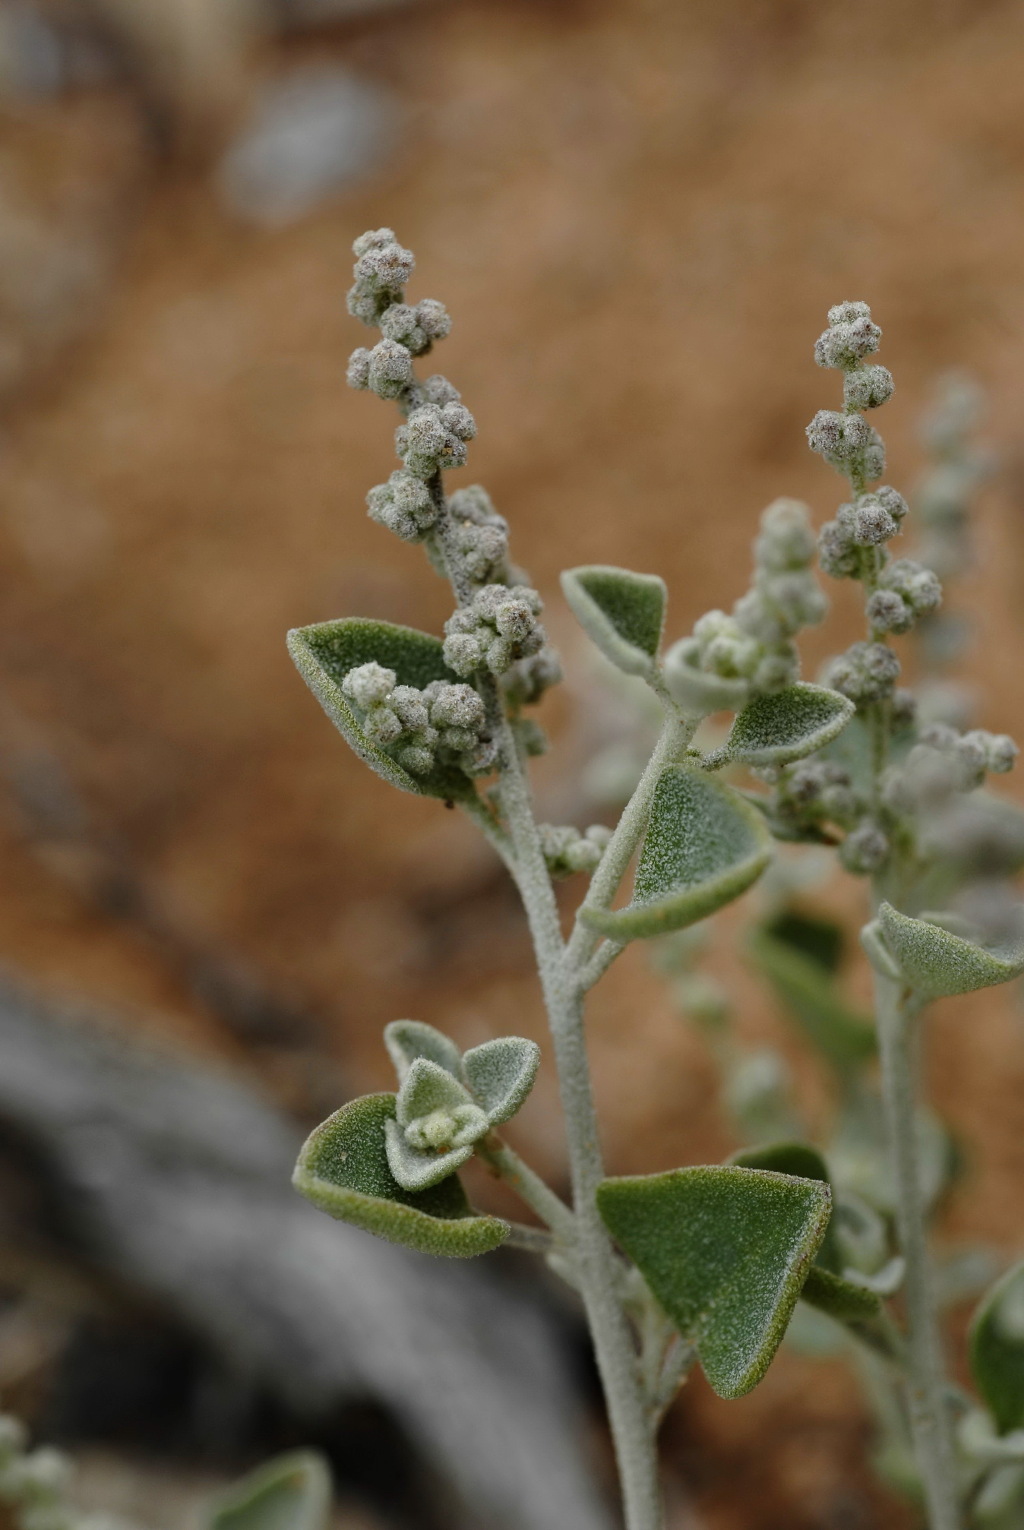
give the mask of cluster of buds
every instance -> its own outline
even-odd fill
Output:
[[[942,587],[934,571],[911,559],[898,559],[885,564],[878,576],[877,587],[868,598],[866,612],[873,632],[889,632],[901,634],[911,630],[920,618],[934,613],[942,601]]]
[[[458,608],[445,624],[444,658],[450,668],[465,678],[484,669],[494,675],[503,675],[518,661],[539,654],[545,645],[545,631],[537,618],[543,606],[538,592],[527,586],[490,584],[477,591],[470,604]]]
[[[509,534],[507,521],[497,513],[487,492],[478,484],[457,490],[448,500],[450,528],[449,546],[460,561],[461,570],[471,585],[506,584],[512,582],[508,561]]]
[[[395,470],[387,483],[374,486],[367,494],[368,513],[371,519],[390,530],[404,540],[415,543],[423,540],[437,523],[438,507],[428,487],[423,480],[404,470]]]
[[[883,780],[883,798],[889,808],[896,813],[933,813],[947,806],[953,796],[972,791],[983,783],[987,773],[1004,774],[1013,768],[1018,752],[1017,744],[1007,735],[975,730],[964,733],[946,724],[934,723],[920,730],[917,742],[900,765],[890,767]]]
[[[357,258],[354,268],[355,281],[347,296],[349,311],[367,325],[380,327],[382,338],[372,349],[358,347],[350,358],[347,375],[350,387],[371,390],[384,399],[398,399],[413,383],[413,358],[429,351],[435,341],[446,337],[452,325],[443,304],[427,298],[413,307],[403,302],[403,290],[415,266],[413,254],[399,245],[392,230],[385,228],[362,235],[352,247]]]
[[[900,662],[895,654],[885,643],[861,641],[854,644],[842,654],[832,660],[825,672],[824,684],[848,697],[858,707],[868,706],[891,699],[894,695],[895,683],[900,673]]]
[[[464,466],[467,459],[467,444],[476,434],[475,420],[469,410],[459,402],[453,400],[443,404],[429,402],[412,409],[406,421],[396,429],[395,438],[396,451],[409,474],[425,480],[444,470]]]
[[[747,693],[777,691],[798,678],[799,660],[793,638],[802,628],[819,623],[827,612],[827,602],[811,571],[816,546],[807,508],[796,500],[778,499],[763,512],[760,533],[754,544],[755,566],[750,590],[735,603],[731,615],[715,609],[698,620],[691,635],[677,643],[666,657],[666,678],[684,706],[690,702],[690,690],[698,698],[691,671],[726,682],[720,697],[701,683],[709,708],[741,703]]]
[[[539,826],[541,846],[550,874],[556,878],[564,878],[579,872],[594,873],[611,837],[611,830],[602,825],[591,825],[582,834],[573,826],[559,826],[543,824]]]
[[[863,578],[869,570],[863,555],[865,549],[878,548],[897,535],[908,509],[905,499],[892,486],[884,485],[872,491],[857,495],[854,501],[840,506],[835,519],[824,524],[819,535],[819,556],[822,569],[832,577]]]
[[[860,805],[847,770],[835,762],[812,758],[782,768],[777,773],[773,803],[773,815],[795,838],[809,828],[819,828],[827,822],[846,829],[856,824],[860,811]]]
[[[883,475],[885,463],[884,444],[879,434],[861,416],[861,411],[883,405],[893,395],[893,380],[886,367],[865,361],[878,350],[882,330],[872,321],[868,305],[861,302],[844,302],[828,310],[829,326],[815,344],[815,358],[819,366],[841,370],[844,375],[844,412],[820,410],[806,429],[810,447],[861,487]]]
[[[456,767],[471,776],[485,775],[493,769],[497,751],[486,724],[484,701],[470,685],[433,681],[422,689],[397,683],[396,672],[372,661],[352,669],[342,681],[342,692],[358,708],[364,735],[414,776],[426,776],[439,766]]]

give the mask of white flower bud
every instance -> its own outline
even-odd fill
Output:
[[[870,306],[864,301],[844,301],[829,308],[827,317],[830,326],[853,323],[857,320],[865,318],[870,319]],[[391,230],[384,230],[383,233],[391,234]]]
[[[452,402],[442,406],[440,412],[442,420],[446,429],[461,441],[468,441],[474,438],[476,434],[476,426],[474,418],[468,409],[460,403]]]
[[[839,858],[845,869],[855,874],[870,874],[879,869],[889,855],[889,843],[887,837],[877,825],[866,821],[848,834],[839,849]]]
[[[815,360],[819,366],[848,370],[855,367],[861,359],[877,350],[882,334],[881,329],[873,323],[868,314],[861,314],[848,321],[830,322],[830,327],[820,336],[815,345]],[[839,305],[846,308],[854,305]]]
[[[371,353],[366,347],[359,347],[350,355],[346,375],[347,385],[356,390],[365,390],[369,385]]]
[[[421,692],[414,687],[404,685],[394,686],[387,703],[398,717],[405,729],[417,731],[428,727],[430,723],[428,711]]]
[[[421,777],[429,775],[434,768],[436,762],[433,753],[427,748],[421,745],[410,745],[398,751],[397,756],[398,761],[410,774]]]
[[[367,713],[363,723],[363,730],[370,741],[380,746],[387,746],[394,743],[401,737],[403,730],[401,722],[396,714],[386,706],[379,705],[371,708]]]
[[[884,405],[893,395],[894,383],[891,373],[883,366],[875,364],[847,370],[844,379],[844,402],[848,410],[864,410]]]
[[[399,245],[393,235],[390,241],[377,243],[358,256],[353,271],[357,282],[363,284],[371,290],[389,293],[399,291],[408,283],[415,266],[415,259],[412,252]]]
[[[433,299],[423,299],[416,306],[415,312],[418,325],[431,342],[446,338],[451,330],[451,319],[443,303]]]
[[[459,402],[461,396],[458,390],[442,374],[433,374],[422,383],[421,388],[426,400],[440,407],[449,403]]]
[[[469,676],[482,667],[484,659],[485,647],[475,635],[457,632],[446,637],[443,647],[443,654],[445,662],[452,671],[462,676]]]
[[[859,550],[848,529],[836,519],[822,526],[818,539],[819,563],[824,572],[835,578],[857,578],[861,568]]]
[[[779,498],[766,508],[761,517],[761,531],[754,544],[755,561],[757,565],[771,571],[806,568],[814,557],[815,539],[807,506],[801,502],[790,498]]]
[[[987,768],[991,773],[1006,773],[1013,769],[1019,750],[1014,740],[1006,734],[987,734]]]
[[[418,323],[416,310],[405,304],[391,304],[380,316],[380,327],[382,334],[386,339],[400,343],[413,355],[419,355],[428,348],[430,343],[429,339]]]
[[[485,715],[484,703],[478,692],[467,684],[442,684],[430,700],[430,720],[436,727],[458,727],[474,729],[483,723]]]
[[[915,611],[895,590],[885,589],[878,589],[869,598],[866,609],[870,625],[875,630],[900,634],[909,631],[915,623]]]
[[[396,684],[396,675],[393,670],[383,667],[374,660],[349,670],[341,684],[342,692],[363,709],[368,709],[387,700]]]
[[[383,399],[395,399],[411,381],[413,376],[412,356],[406,347],[393,340],[383,339],[370,352],[368,371],[368,387]]]

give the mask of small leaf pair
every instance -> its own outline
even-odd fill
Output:
[[[884,901],[879,907],[877,919],[865,932],[865,944],[880,938],[898,976],[923,1000],[962,994],[1009,981],[1024,973],[1024,919],[1019,919],[1017,934],[995,945],[982,944],[969,924],[953,915],[926,913],[917,918],[904,915]]]
[[[640,1269],[653,1293],[683,1338],[693,1345],[709,1383],[721,1398],[741,1397],[762,1379],[779,1345],[827,1227],[831,1204],[830,1188],[822,1180],[735,1165],[687,1168],[650,1176],[605,1180],[597,1191],[599,1210],[611,1233]]]
[[[472,1157],[475,1143],[494,1127],[512,1118],[525,1100],[535,1079],[541,1053],[534,1042],[511,1036],[486,1042],[462,1054],[450,1039],[423,1022],[404,1020],[391,1023],[385,1029],[385,1042],[400,1078],[395,1118],[385,1124],[388,1163],[396,1180],[406,1191],[419,1191],[438,1184]]]

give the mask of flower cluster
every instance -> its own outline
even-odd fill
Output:
[[[477,591],[470,604],[458,608],[445,624],[444,658],[450,668],[464,678],[484,670],[501,676],[516,662],[539,653],[545,644],[545,630],[537,619],[543,604],[536,590],[523,585],[509,586],[491,583]]]
[[[1004,774],[1013,768],[1018,752],[1017,744],[1009,736],[978,730],[962,733],[949,725],[933,723],[919,731],[918,740],[901,764],[890,767],[883,778],[883,798],[889,808],[898,813],[934,811],[944,806],[953,795],[972,791],[983,783],[987,773]]]
[[[373,661],[352,669],[342,681],[342,692],[359,709],[364,735],[414,776],[428,776],[438,765],[458,768],[471,776],[485,775],[493,769],[497,751],[486,723],[484,701],[470,685],[432,681],[424,689],[398,684],[395,672]]]
[[[513,582],[508,562],[509,533],[507,521],[496,512],[490,497],[481,485],[473,485],[458,490],[448,498],[448,512],[450,524],[450,546],[460,561],[461,570],[470,583],[477,586],[492,584],[509,584]]]
[[[886,468],[883,438],[862,418],[861,411],[882,405],[893,395],[893,379],[886,368],[877,364],[865,364],[865,358],[877,352],[882,331],[872,320],[868,305],[861,302],[844,302],[828,310],[829,326],[815,344],[815,358],[819,366],[838,369],[844,373],[844,412],[820,410],[806,429],[810,448],[849,477],[857,492],[880,477]]]
[[[427,402],[411,410],[406,421],[396,429],[395,438],[396,451],[409,474],[425,480],[444,470],[465,466],[467,458],[467,444],[476,434],[475,420],[469,410],[455,398],[443,403]]]
[[[719,610],[708,611],[695,625],[692,636],[680,640],[666,656],[666,678],[682,704],[697,703],[700,691],[710,709],[742,701],[747,693],[777,691],[798,677],[800,660],[793,639],[802,628],[819,623],[827,612],[827,602],[811,571],[816,543],[805,504],[785,497],[774,502],[762,513],[760,533],[754,544],[755,566],[750,590],[735,603],[731,615]],[[720,699],[711,686],[694,679],[691,671],[726,682]]]
[[[578,872],[594,873],[611,836],[611,830],[602,825],[591,825],[582,834],[573,826],[558,826],[541,823],[539,831],[542,850],[549,870],[554,877],[562,879]]]

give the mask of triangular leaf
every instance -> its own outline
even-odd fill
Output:
[[[400,1083],[417,1057],[428,1058],[455,1076],[459,1074],[461,1055],[458,1046],[442,1033],[425,1022],[405,1019],[392,1022],[385,1026],[383,1035],[386,1047],[398,1074]]]
[[[521,1107],[533,1085],[540,1062],[540,1048],[532,1041],[517,1037],[504,1037],[489,1041],[467,1051],[462,1058],[463,1075],[471,1093],[486,1112],[492,1124],[499,1124],[512,1118]]]
[[[262,1465],[219,1495],[206,1515],[207,1530],[326,1530],[331,1506],[331,1480],[326,1461],[313,1451],[297,1451],[276,1457]]]
[[[441,640],[414,629],[365,618],[346,618],[292,630],[288,635],[288,647],[295,664],[327,714],[359,757],[390,784],[413,793],[453,800],[470,795],[475,790],[467,777],[457,770],[438,768],[425,777],[413,776],[365,736],[357,710],[340,688],[349,671],[373,660],[396,673],[397,683],[422,688],[436,679],[456,684],[459,678],[444,664]]]
[[[970,1338],[970,1360],[975,1381],[996,1422],[1001,1433],[1024,1428],[1024,1260],[1005,1274],[990,1290],[978,1308],[971,1325]]]
[[[824,1158],[813,1146],[799,1141],[782,1141],[761,1146],[742,1149],[731,1155],[729,1162],[741,1167],[766,1170],[830,1184],[830,1178]],[[834,1234],[834,1213],[817,1254],[816,1263],[838,1273],[840,1266],[840,1257]]]
[[[582,921],[618,941],[657,935],[700,921],[742,894],[766,868],[772,855],[772,839],[759,812],[732,788],[705,775],[681,766],[668,766],[656,785],[635,879],[633,901],[622,910],[580,909]]]
[[[848,1005],[837,989],[835,982],[821,963],[764,931],[754,931],[749,941],[750,956],[767,979],[790,1015],[796,1020],[808,1038],[841,1075],[846,1075],[872,1057],[876,1050],[876,1036],[872,1023]]]
[[[737,716],[726,745],[730,758],[752,765],[782,765],[808,756],[836,738],[855,711],[852,701],[835,691],[800,681],[774,693],[755,695]]]
[[[778,1347],[828,1222],[831,1200],[827,1184],[732,1165],[682,1169],[645,1177],[606,1180],[597,1188],[599,1210],[610,1231],[641,1271],[653,1293],[683,1337],[694,1344],[709,1384],[723,1398],[741,1397],[761,1379]]]
[[[591,565],[567,570],[560,577],[567,602],[585,631],[611,662],[627,673],[650,675],[653,671],[653,662],[660,645],[667,601],[667,589],[659,576],[642,574],[611,566]]]
[[[397,1099],[396,1119],[404,1126],[414,1119],[441,1110],[457,1110],[473,1103],[464,1086],[447,1069],[426,1057],[419,1057],[413,1061],[403,1081]]]
[[[878,909],[878,921],[886,945],[908,985],[923,998],[937,998],[965,993],[1006,982],[1024,973],[1024,927],[1016,937],[996,946],[984,946],[974,941],[969,925],[949,915],[923,913],[918,919],[904,915],[884,901]]]
[[[388,1119],[384,1124],[388,1165],[397,1182],[407,1191],[422,1191],[440,1183],[469,1160],[474,1150],[472,1144],[436,1152],[423,1152],[410,1145],[397,1121]]]
[[[509,1235],[509,1224],[495,1217],[472,1214],[459,1180],[454,1175],[424,1192],[406,1192],[395,1179],[388,1164],[385,1140],[385,1122],[395,1117],[396,1099],[392,1093],[364,1096],[343,1107],[314,1130],[302,1149],[292,1183],[310,1201],[328,1214],[391,1241],[435,1255],[470,1257],[499,1246]]]

